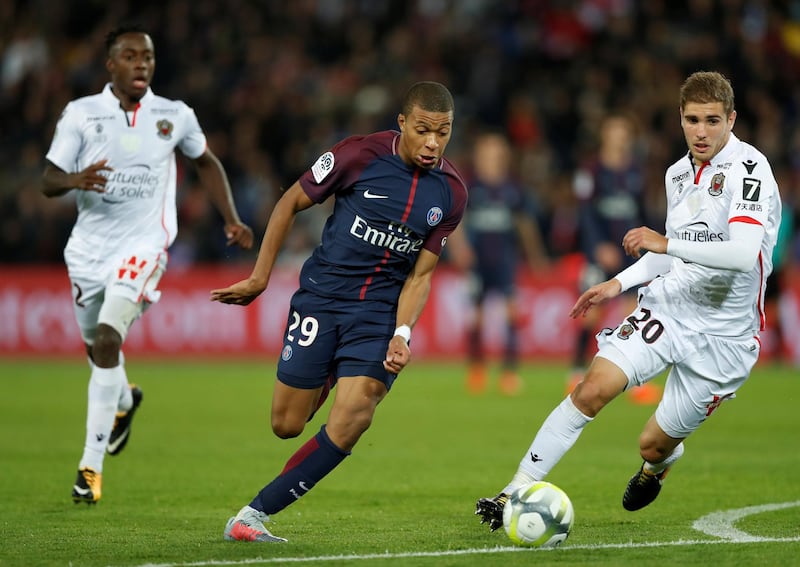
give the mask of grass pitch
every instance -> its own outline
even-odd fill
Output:
[[[128,376],[143,387],[144,400],[134,423],[130,444],[119,457],[106,457],[102,500],[94,507],[72,504],[70,494],[83,444],[88,368],[82,359],[0,361],[0,459],[3,479],[0,485],[0,566],[346,565],[429,566],[506,565],[800,565],[800,442],[797,437],[800,378],[796,369],[759,365],[736,399],[723,405],[686,444],[686,454],[673,469],[657,502],[640,512],[628,513],[620,505],[626,482],[639,466],[637,435],[654,408],[634,405],[621,397],[603,411],[547,479],[567,491],[575,505],[576,519],[572,534],[560,550],[530,550],[513,547],[502,531],[491,533],[472,515],[476,498],[495,494],[509,479],[543,419],[562,398],[567,368],[555,365],[525,365],[525,391],[517,397],[505,398],[492,389],[482,396],[469,396],[463,388],[464,368],[459,364],[414,361],[397,382],[351,457],[299,502],[273,517],[272,531],[289,539],[288,545],[246,544],[221,540],[225,522],[280,470],[295,450],[324,423],[325,407],[298,439],[282,441],[272,436],[268,423],[274,368],[273,361],[143,361],[129,355]],[[697,519],[705,518],[705,532],[692,527]]]

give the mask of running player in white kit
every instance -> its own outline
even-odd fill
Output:
[[[155,67],[154,47],[150,36],[137,26],[125,26],[107,34],[107,67],[111,80],[101,93],[68,102],[54,134],[43,176],[43,194],[52,198],[76,189],[78,216],[64,253],[73,292],[73,305],[91,366],[85,446],[71,498],[76,502],[96,503],[100,499],[104,454],[118,455],[128,441],[132,418],[142,399],[141,389],[127,381],[121,347],[133,322],[159,298],[158,284],[167,266],[167,251],[177,233],[176,194],[176,148],[195,163],[199,178],[225,222],[225,233],[229,244],[251,249],[254,235],[237,214],[225,171],[216,156],[211,152],[193,110],[184,103],[156,96],[149,87]]]
[[[623,508],[632,511],[648,506],[659,494],[664,476],[684,451],[683,440],[696,430],[724,401],[731,399],[748,377],[760,353],[759,331],[764,330],[764,291],[781,216],[781,202],[775,177],[764,154],[731,133],[736,119],[733,90],[728,80],[716,72],[697,72],[688,77],[680,91],[680,121],[690,152],[667,169],[665,178],[667,202],[666,236],[642,226],[626,232],[621,243],[626,253],[640,260],[614,277],[589,289],[579,298],[569,315],[581,317],[591,308],[639,284],[637,308],[615,328],[598,333],[599,350],[581,383],[546,419],[520,463],[515,475],[496,497],[479,499],[475,513],[494,530],[502,524],[502,508],[512,490],[535,480],[542,480],[574,444],[582,431],[606,404],[629,388],[646,383],[670,367],[662,399],[639,438],[642,466],[629,482],[622,498]]]

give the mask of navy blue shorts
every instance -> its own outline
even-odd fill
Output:
[[[388,310],[386,304],[366,301],[346,301],[322,297],[300,289],[292,297],[277,373],[278,380],[289,386],[305,389],[312,389],[324,385],[331,373],[336,377],[368,376],[383,382],[389,390],[397,375],[386,371],[383,366],[389,342],[395,332],[396,310]]]

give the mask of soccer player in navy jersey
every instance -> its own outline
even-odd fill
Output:
[[[418,82],[407,91],[397,120],[399,129],[346,138],[324,154],[284,193],[272,212],[253,271],[247,279],[211,293],[211,300],[246,306],[266,289],[276,257],[297,213],[334,196],[334,208],[324,227],[321,242],[301,269],[299,288],[292,297],[273,395],[271,420],[273,432],[282,439],[297,437],[336,384],[338,389],[325,425],[289,459],[284,469],[225,525],[225,540],[276,542],[287,541],[270,533],[263,524],[273,515],[298,500],[344,460],[371,423],[375,410],[410,359],[410,332],[427,302],[433,273],[446,239],[461,220],[467,201],[467,188],[455,168],[442,157],[453,129],[454,103],[448,88],[436,82]]]

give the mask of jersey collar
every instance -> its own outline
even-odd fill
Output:
[[[102,98],[115,108],[118,108],[121,104],[119,99],[115,95],[112,90],[112,85],[109,81],[105,86],[102,92]],[[148,87],[147,91],[140,101],[140,106],[144,106],[156,97],[155,96],[150,87]]]

